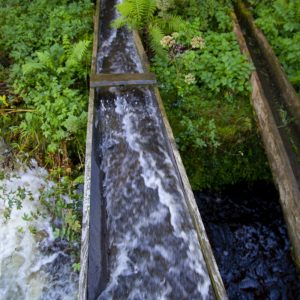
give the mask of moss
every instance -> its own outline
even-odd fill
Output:
[[[248,139],[248,141],[239,145],[225,144],[223,146],[212,152],[205,149],[194,151],[195,152],[187,151],[181,152],[182,158],[190,180],[193,190],[201,190],[206,189],[215,190],[219,190],[223,187],[230,184],[234,184],[245,181],[250,182],[254,182],[258,180],[264,180],[271,181],[272,177],[266,156],[262,147],[258,136],[254,135]]]

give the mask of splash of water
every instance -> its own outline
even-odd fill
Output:
[[[102,97],[96,122],[102,141],[98,154],[101,162],[100,168],[105,175],[103,179],[103,196],[106,201],[109,257],[108,261],[110,273],[110,277],[105,289],[99,296],[98,300],[110,299],[114,297],[118,298],[125,294],[127,299],[213,299],[210,282],[195,230],[188,212],[181,186],[166,144],[161,127],[161,122],[158,109],[151,90],[142,88],[128,89],[111,88],[106,99]]]
[[[70,300],[76,298],[77,288],[77,276],[72,270],[71,263],[71,259],[63,250],[63,246],[58,244],[56,240],[50,223],[51,219],[42,206],[39,200],[40,194],[42,189],[53,186],[53,183],[47,181],[47,171],[34,163],[31,168],[25,167],[17,171],[6,173],[4,178],[0,182],[0,299],[5,300],[19,299],[30,300],[36,300],[40,299],[47,300],[59,299]],[[8,218],[4,217],[11,205],[14,205]],[[18,204],[19,209],[15,208]],[[31,214],[37,214],[35,217]]]

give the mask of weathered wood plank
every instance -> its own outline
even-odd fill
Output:
[[[160,110],[161,115],[166,131],[176,166],[178,171],[185,196],[186,203],[192,218],[192,220],[196,230],[199,242],[207,267],[216,298],[220,300],[224,300],[228,299],[227,295],[220,273],[211,248],[200,213],[197,206],[187,175],[178,150],[176,144],[174,136],[170,125],[167,116],[158,88],[154,86],[154,91]],[[139,35],[135,30],[134,35],[135,44],[142,63],[145,70],[149,70],[150,66]]]
[[[152,73],[131,73],[127,74],[93,74],[90,79],[90,88],[103,87],[117,86],[138,85],[154,85],[157,83],[156,80],[156,76]]]
[[[300,193],[297,181],[293,172],[292,167],[274,118],[272,112],[271,108],[264,94],[263,89],[256,71],[253,71],[250,81],[253,88],[251,98],[252,104],[255,110],[262,138],[269,162],[272,172],[274,180],[279,190],[281,206],[282,208],[292,246],[292,250],[295,261],[298,267],[300,267]],[[238,23],[235,18],[234,30],[236,33],[241,50],[244,53],[250,58],[249,50]]]
[[[80,270],[79,281],[78,300],[87,300],[87,281],[89,238],[90,214],[90,195],[91,173],[91,162],[93,127],[94,118],[93,114],[94,110],[95,90],[90,87],[89,98],[88,116],[87,129],[86,146],[85,167],[84,189],[83,208],[82,230],[81,245]],[[96,66],[98,47],[99,38],[99,34],[100,26],[99,28],[100,14],[100,0],[97,0],[95,9],[94,24],[93,49],[92,56],[91,68],[91,72],[93,75],[96,71]]]
[[[242,1],[238,1],[237,4],[238,9],[251,31],[256,40],[257,40],[264,57],[268,63],[268,66],[273,74],[273,78],[275,82],[279,87],[282,95],[285,100],[288,109],[291,115],[294,116],[294,120],[300,129],[300,99],[294,88],[290,82],[279,61],[267,39],[261,30],[256,27],[253,18],[251,14]]]

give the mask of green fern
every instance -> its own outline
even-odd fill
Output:
[[[32,61],[33,62],[29,62],[23,65],[22,70],[24,75],[26,75],[34,72],[39,71],[44,69],[44,67],[41,63]]]
[[[157,7],[156,6],[156,0],[124,0],[123,3],[117,5],[117,9],[122,16],[112,23],[113,27],[118,28],[122,26],[127,25],[132,29],[141,29],[152,19]]]
[[[166,15],[162,18],[156,18],[152,21],[157,24],[165,34],[174,32],[175,31],[179,31],[184,28],[185,28],[186,24],[185,22],[180,16],[176,15]]]
[[[161,56],[165,56],[167,52],[161,45],[160,42],[164,35],[183,29],[186,24],[180,16],[168,14],[167,12],[168,8],[172,6],[173,1],[167,0],[158,1],[154,0],[126,0],[117,6],[118,11],[120,12],[121,16],[113,22],[112,27],[118,28],[127,25],[129,28],[141,30],[143,28],[147,30],[149,38],[149,43],[152,50]],[[158,15],[154,15],[157,9],[160,9]]]
[[[150,47],[157,55],[161,56],[165,56],[167,53],[167,52],[162,46],[160,43],[164,35],[164,34],[160,27],[156,25],[151,25],[149,28],[148,32],[149,34],[149,41]]]
[[[87,53],[90,43],[90,41],[84,40],[77,42],[73,47],[70,48],[68,59],[66,61],[66,66],[69,68],[75,66],[82,61]]]

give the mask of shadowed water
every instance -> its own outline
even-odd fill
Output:
[[[196,193],[197,202],[202,215],[206,230],[228,294],[229,299],[244,300],[260,299],[279,300],[285,299],[294,300],[300,299],[300,275],[297,271],[290,255],[291,248],[277,193],[273,186],[263,183],[259,183],[250,189],[245,186],[235,186],[220,194]]]

